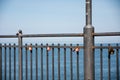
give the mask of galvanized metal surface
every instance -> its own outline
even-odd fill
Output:
[[[53,47],[51,48],[52,52],[51,50],[52,56],[49,56],[49,51],[48,53],[47,47],[50,46],[50,45],[47,44],[46,47],[35,47],[32,46],[37,46],[37,44],[33,45],[30,44],[32,48],[34,48],[34,52],[33,51],[29,51],[27,46],[29,45],[27,44],[26,43],[26,47],[21,47],[25,49],[25,54],[24,56],[26,57],[25,62],[26,63],[25,67],[26,71],[24,71],[26,75],[26,79],[28,79],[28,77],[30,77],[31,80],[34,79],[36,77],[36,79],[38,79],[37,77],[41,75],[43,75],[44,71],[43,67],[43,56],[45,57],[46,55],[46,79],[48,79],[49,77],[49,72],[50,70],[48,69],[52,69],[52,80],[54,80],[56,75],[56,74],[53,73],[57,71],[58,75],[57,73],[58,76],[59,74],[58,79],[61,79],[61,72],[64,72],[64,80],[68,78],[66,74],[68,74],[68,72],[66,72],[66,57],[68,57],[68,51],[66,56],[66,49],[69,49],[70,50],[69,54],[70,68],[69,67],[70,71],[70,76],[71,74],[70,78],[71,80],[75,80],[74,79],[75,74],[73,74],[73,71],[76,70],[76,80],[79,80],[80,78],[80,74],[81,70],[79,65],[80,60],[79,55],[82,54],[78,52],[76,48],[76,58],[74,55],[74,59],[75,57],[76,59],[75,63],[73,63],[73,53],[72,53],[74,49],[75,48],[68,47],[70,48],[64,48],[66,47],[59,48],[61,47],[56,48],[57,50],[57,53],[55,53],[54,49],[56,49]],[[16,71],[16,48],[19,48],[17,47],[11,47],[12,45],[16,45],[14,44],[11,45],[9,44],[8,43],[9,47],[5,44],[2,44],[2,46],[5,45],[8,47],[2,47],[3,53],[5,57],[4,58],[4,79],[7,79],[7,74],[5,73],[9,73],[9,79],[13,79],[13,78],[11,78],[11,67],[10,69],[12,62],[11,64],[11,60],[10,60],[12,56],[11,55],[11,50],[13,50],[14,58],[14,72],[15,72],[14,74],[14,80],[16,80],[16,73],[19,73],[15,71],[15,69]],[[110,47],[112,47],[112,45],[109,45],[106,49],[102,44],[98,47],[102,47],[100,48],[96,48],[94,49],[99,49],[100,51],[101,52],[97,54],[100,54],[100,80],[103,80],[104,79],[103,74],[104,70],[103,72],[103,56],[104,58],[103,53],[104,55],[103,50],[104,49],[109,50],[109,46]],[[116,63],[115,67],[116,71],[116,80],[119,80],[119,55],[118,57],[119,52],[118,52],[120,48],[116,48],[117,46],[120,47],[117,43],[116,46],[114,49],[116,53]],[[109,58],[113,55],[109,55],[109,51],[108,52],[108,79],[111,79],[111,58]],[[33,75],[32,77],[33,73],[32,72],[33,68],[33,58],[37,59],[35,61],[34,59],[36,66],[36,76],[35,75],[33,79]],[[39,50],[37,49],[41,49],[40,50],[39,54],[41,54],[40,64],[42,64],[41,66],[38,66],[38,62],[39,64],[37,57],[37,53]],[[61,61],[59,60],[63,57],[64,59],[64,71],[61,71],[61,67],[60,65]],[[28,63],[28,53],[30,52],[29,56],[30,58],[30,65],[29,69],[28,68],[29,64]],[[54,60],[55,55],[53,54],[58,54],[59,55],[55,57],[57,57],[57,61],[56,61],[58,64],[55,63]],[[58,65],[58,70],[54,70],[54,65]],[[7,59],[9,59],[9,66],[6,66],[7,62]],[[64,56],[61,56],[61,49],[63,49],[62,53],[64,53]],[[50,60],[51,58],[52,64],[50,64],[48,60]],[[73,64],[76,65],[76,69],[74,69]],[[30,71],[30,75],[32,76],[27,76],[29,75],[28,70],[31,70]],[[36,56],[33,57],[32,54],[35,53]],[[44,80],[45,78],[41,76],[42,80]],[[50,68],[47,66],[51,65],[52,67]],[[42,70],[38,71],[38,69],[39,68]],[[43,52],[43,49],[47,51]],[[37,74],[40,72],[42,74]],[[78,45],[75,46],[78,48],[77,46],[80,46]],[[6,70],[9,69],[9,72]],[[51,45],[52,46],[54,46],[54,44]],[[9,54],[5,54],[7,53],[9,52]],[[23,74],[21,77],[23,78]],[[66,44],[63,45],[66,46]],[[57,45],[60,46],[62,45]],[[70,46],[72,46],[71,44]],[[22,66],[23,68],[23,65]]]
[[[38,48],[35,48],[36,52],[36,80],[38,80],[38,63],[37,65],[38,61]],[[34,45],[37,46],[37,44]]]
[[[7,74],[6,69],[6,48],[5,46],[4,58],[4,62],[5,60],[4,65],[5,69],[4,70],[4,79],[6,80],[6,72]],[[5,43],[5,45],[6,45],[6,44]]]
[[[26,38],[39,37],[82,37],[85,35],[82,33],[63,33],[59,34],[22,34],[21,37]],[[97,37],[98,36],[120,36],[120,32],[102,32],[100,33],[92,33],[92,35]],[[0,38],[16,38],[19,36],[15,35],[0,35]]]
[[[13,48],[14,54],[14,80],[16,80],[16,47]],[[16,44],[12,44],[15,46],[16,46]],[[11,48],[12,48],[12,47],[11,46]]]
[[[83,34],[81,33],[63,33],[59,34],[23,34],[20,36],[26,38],[33,37],[83,37]],[[17,38],[17,35],[0,35],[0,38]]]
[[[86,0],[86,25],[91,24],[92,26],[92,0]]]
[[[101,33],[93,33],[93,35],[97,37],[98,36],[120,36],[120,32],[103,32]]]
[[[81,45],[77,46],[72,46],[64,44],[67,46],[62,45],[58,46],[59,45],[53,45],[55,44],[51,45],[49,43],[49,47],[52,48],[72,48],[73,49],[77,47],[78,48],[84,48],[84,46],[79,46]],[[94,45],[93,47],[92,45],[92,49],[109,49],[107,48],[111,47],[115,49],[120,49],[120,46],[105,46],[107,45],[102,46],[98,46]],[[47,46],[42,44],[41,46],[41,44],[37,44],[37,47],[36,45],[32,45],[33,48],[46,48]],[[13,48],[14,47],[18,47],[18,45],[14,44],[16,45],[4,45],[6,44],[3,45],[2,43],[1,47],[9,47]],[[22,45],[22,48],[27,48],[31,45],[29,44],[25,45]],[[117,43],[117,45],[118,45],[118,44]]]
[[[25,47],[26,51],[25,50],[26,58],[26,80],[28,80],[28,58],[27,47]],[[27,46],[27,44],[24,45]]]
[[[108,80],[111,80],[111,58],[110,60],[111,57],[109,53],[108,56]],[[110,45],[111,44],[107,45],[110,46]]]
[[[66,80],[66,48],[64,48],[64,80]],[[66,44],[63,45],[66,46]]]
[[[94,63],[94,49],[92,48],[94,45],[94,36],[91,34],[94,33],[94,27],[92,25],[92,0],[86,0],[86,27],[85,25],[83,32],[84,30],[84,80],[94,80],[95,78]]]
[[[2,48],[1,45],[3,44],[0,44],[0,80],[2,80]]]
[[[73,49],[71,47],[70,50],[70,76],[71,80],[73,80],[73,68],[72,57],[72,53]],[[72,44],[69,45],[72,46]]]
[[[49,66],[48,68],[49,64],[49,60],[48,62],[49,58],[48,50],[46,48],[46,80],[49,80]],[[48,46],[48,44],[45,45]]]
[[[9,47],[9,80],[11,80],[11,47]],[[11,45],[10,43],[9,45]]]
[[[32,66],[32,60],[33,62],[32,56],[33,52],[32,54],[32,50],[30,50],[30,80],[34,80],[32,78],[33,75],[31,74],[33,73],[32,70],[33,69]],[[32,47],[32,44],[31,45]]]
[[[94,49],[92,48],[94,45],[94,38],[91,33],[95,32],[94,31],[94,28],[90,27],[92,28],[86,28],[85,26],[84,31],[85,31],[84,34],[84,79],[87,80],[94,80],[94,74],[95,76],[94,71]]]
[[[57,51],[58,55],[57,63],[58,61],[57,67],[58,71],[57,76],[58,76],[58,80],[61,80],[61,67],[60,63],[61,55],[60,56],[61,48],[65,49],[64,50],[64,80],[67,80],[66,63],[67,58],[66,52],[66,48],[69,48],[70,50],[70,79],[73,80],[74,75],[73,72],[73,57],[72,53],[73,49],[78,48],[83,48],[84,50],[84,80],[94,80],[95,78],[95,69],[94,64],[95,66],[94,59],[94,49],[100,49],[100,80],[103,80],[103,49],[109,49],[111,46],[103,46],[102,44],[99,46],[94,46],[94,37],[105,36],[120,36],[120,32],[110,32],[96,33],[94,32],[94,28],[92,25],[92,0],[86,0],[86,24],[84,28],[84,32],[82,33],[70,33],[52,34],[22,34],[22,33],[21,29],[16,35],[0,35],[0,38],[18,38],[18,45],[5,45],[0,44],[0,80],[2,80],[2,48],[4,48],[4,63],[3,63],[5,68],[4,69],[4,80],[6,80],[7,74],[6,76],[7,70],[7,65],[6,61],[7,57],[7,46],[9,49],[9,79],[11,80],[11,48],[15,48],[13,49],[14,53],[14,80],[16,80],[16,48],[18,48],[19,52],[19,80],[22,80],[23,78],[22,63],[23,65],[22,56],[22,48],[25,48],[26,52],[26,66],[25,64],[26,70],[26,80],[28,80],[28,53],[27,51],[28,47],[31,47],[36,49],[36,80],[38,80],[38,48],[39,48],[42,50],[40,51],[41,57],[40,65],[41,63],[40,78],[42,80],[44,80],[44,76],[43,59],[44,54],[43,49],[44,48],[50,47],[52,50],[52,80],[54,80],[55,74],[54,65],[54,48],[57,48],[58,52]],[[73,46],[72,44],[69,46],[65,44],[63,45],[57,44],[59,45],[53,45],[55,44],[50,45],[46,44],[48,45],[39,44],[41,45],[26,45],[21,44],[24,42],[22,42],[23,38],[31,38],[33,37],[40,37],[38,38],[45,37],[83,37],[84,39],[84,46],[76,45],[78,46]],[[119,59],[118,52],[119,54],[120,45],[119,47],[118,44],[116,46],[112,46],[113,47],[111,48],[116,49],[116,80],[119,80]],[[77,51],[76,60],[76,79],[78,80],[80,79],[79,61],[79,51]],[[47,48],[46,51],[46,80],[49,80],[49,54]],[[112,55],[108,54],[108,80],[112,79],[111,78],[111,61],[110,61],[111,56]],[[30,60],[30,74],[31,80],[33,79],[32,68],[33,70],[32,61],[32,51],[31,49]]]
[[[22,32],[20,30],[18,33],[18,44],[19,50],[18,48],[19,52],[19,80],[22,80],[22,36],[21,38]]]
[[[43,80],[43,48],[41,48],[41,80]],[[43,44],[40,45],[43,46]]]
[[[52,48],[52,80],[54,80],[54,48]],[[51,45],[54,46],[54,44]],[[65,74],[64,73],[64,75],[65,75]],[[64,79],[65,79],[65,78],[64,77]]]
[[[60,48],[58,48],[58,80],[60,80],[60,71],[61,73],[60,68]],[[60,44],[57,45],[60,46]]]
[[[77,76],[77,80],[81,80],[80,79],[79,75],[80,76],[79,72],[80,74],[79,69],[79,51],[75,52],[77,53],[76,64],[77,67],[76,68],[77,72],[76,70],[77,74],[76,72]],[[78,43],[77,46],[79,46]]]
[[[116,76],[117,80],[119,80],[119,55],[118,52],[119,54],[119,49],[116,49]],[[118,47],[118,44],[115,45]]]

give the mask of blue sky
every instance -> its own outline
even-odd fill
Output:
[[[85,25],[85,0],[42,0],[0,0],[0,34],[16,34],[19,29],[22,29],[24,34],[29,34],[33,33],[33,34],[60,33],[81,33],[83,32],[83,28]],[[93,7],[92,11],[92,24],[95,28],[95,32],[120,32],[120,25],[119,27],[120,19],[120,0],[92,0]],[[101,38],[96,38],[96,41],[99,42],[120,42],[120,38],[118,37],[112,37],[108,38],[108,37],[103,38],[99,37]],[[66,42],[69,40],[69,42],[77,42],[81,41],[82,43],[82,39],[79,40],[79,38],[67,38],[58,38],[60,39],[53,38],[54,40],[63,42],[62,41],[64,40]],[[51,39],[49,39],[45,41],[54,41]],[[43,41],[44,42],[45,42],[44,38]]]

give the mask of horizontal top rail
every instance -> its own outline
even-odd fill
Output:
[[[0,35],[0,38],[17,38],[19,36],[15,35]]]
[[[59,34],[23,34],[20,36],[26,38],[33,37],[82,37],[85,35],[82,33],[63,33]],[[102,33],[93,33],[93,36],[120,36],[120,32],[104,32]],[[0,38],[16,38],[19,36],[17,35],[0,35]]]
[[[82,37],[84,35],[81,33],[62,33],[60,34],[28,34],[22,36],[24,37]]]
[[[84,35],[81,33],[63,33],[59,34],[24,34],[20,36],[22,37],[26,37],[24,38],[33,37],[82,37]],[[15,35],[0,35],[0,38],[17,38],[19,36]]]
[[[93,33],[94,36],[120,36],[120,32],[104,32],[102,33]]]

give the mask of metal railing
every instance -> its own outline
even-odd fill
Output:
[[[37,58],[38,52],[41,53],[41,63],[40,67],[41,71],[41,80],[45,80],[43,79],[49,80],[50,71],[48,70],[51,70],[49,67],[50,63],[49,65],[49,53],[48,51],[50,46],[52,53],[52,80],[57,80],[53,78],[55,78],[56,74],[55,72],[59,72],[57,74],[57,79],[60,80],[63,76],[61,74],[63,70],[61,70],[61,48],[65,50],[63,50],[64,56],[64,80],[67,80],[68,77],[66,77],[68,73],[67,72],[67,61],[66,63],[68,53],[70,54],[70,67],[69,72],[70,70],[70,75],[69,75],[71,80],[79,80],[80,78],[80,63],[79,48],[83,48],[83,53],[84,53],[82,57],[83,59],[83,71],[84,75],[82,75],[84,80],[95,80],[95,61],[96,57],[94,57],[96,47],[100,49],[100,79],[103,80],[103,56],[102,50],[105,48],[109,49],[108,50],[108,80],[112,79],[111,78],[111,58],[110,54],[116,52],[116,80],[119,80],[119,52],[120,46],[117,45],[116,47],[106,46],[95,46],[94,43],[94,37],[101,36],[120,36],[120,32],[114,32],[96,33],[94,32],[94,28],[92,25],[92,0],[86,0],[86,25],[84,28],[83,33],[79,33],[57,34],[22,34],[22,33],[21,29],[16,35],[0,35],[0,38],[18,38],[18,45],[6,45],[0,44],[0,80],[4,79],[5,80],[10,79],[8,80],[12,80],[12,78],[11,62],[12,52],[14,55],[14,74],[14,78],[13,79],[17,79],[21,80],[25,77],[22,76],[25,75],[24,73],[23,66],[24,68],[23,62],[24,64],[23,57],[23,53],[27,53],[26,54],[26,66],[25,64],[26,69],[26,79],[24,80],[32,80],[33,78],[33,65],[32,67],[33,61],[33,50],[31,50],[33,48],[37,51],[35,52],[36,56],[36,61],[34,64],[36,63],[36,79],[38,79],[39,71],[38,72],[39,67],[38,63],[38,56]],[[23,38],[27,38],[29,37],[83,37],[84,42],[83,45],[84,46],[75,46],[69,45],[71,46],[65,45],[64,46],[58,45],[50,45],[52,46],[44,45],[31,45],[28,47],[27,45],[23,45]],[[72,50],[73,48],[76,52],[76,61],[75,59],[76,67],[76,75],[74,75],[73,73],[74,69],[73,64],[74,66],[73,60],[74,60],[72,52]],[[55,52],[56,53],[58,54],[56,60],[57,58],[58,64],[57,62],[57,67],[55,70],[55,60],[56,62],[54,55],[55,55],[54,52],[55,49],[56,48],[57,48],[57,52]],[[43,59],[44,54],[42,53],[46,53],[45,58],[46,63],[45,67],[46,66],[45,71],[47,72],[44,72],[44,57]],[[29,72],[28,67],[28,62],[30,59],[30,74],[28,74]],[[27,48],[29,48],[30,50],[30,54],[29,57],[31,58],[28,58]],[[9,71],[9,77],[8,79],[7,68]],[[9,63],[9,68],[7,65],[7,60]],[[71,50],[68,52],[67,52],[67,48]],[[2,79],[2,74],[5,77],[3,78]],[[24,52],[23,52],[23,48],[26,51]],[[9,56],[5,56],[8,54],[9,52]],[[30,78],[28,78],[28,75],[30,75]],[[1,65],[4,64],[4,67]],[[3,55],[4,53],[4,57],[3,59]],[[2,71],[4,68],[4,72]],[[44,77],[44,73],[46,73],[45,75]],[[48,50],[47,51],[47,46],[48,48]],[[116,51],[113,50],[116,49]],[[46,52],[44,51],[45,49],[46,51]],[[15,56],[19,56],[17,57],[15,57]],[[18,73],[18,74],[15,73],[19,72]],[[11,51],[13,50],[14,52]],[[17,67],[15,66],[18,65]],[[39,49],[40,47],[40,51]],[[17,50],[17,54],[16,52]],[[10,58],[7,58],[8,57]],[[76,79],[75,77],[76,76]]]
[[[84,79],[83,75],[84,71],[82,69],[84,68],[83,64],[84,62],[83,58],[84,56],[83,54],[84,46],[80,46],[79,44],[75,45],[72,44],[68,45],[67,44],[61,45],[60,44],[56,45],[54,44],[50,45],[46,44],[47,45],[39,44],[41,45],[37,44],[33,45],[34,44],[24,44],[26,45],[22,45],[21,64],[21,80],[61,80],[82,80]],[[104,46],[101,43],[100,45],[94,46],[93,47],[96,51],[97,49],[97,54],[95,51],[95,56],[99,56],[94,58],[100,58],[100,60],[96,62],[95,61],[94,67],[97,64],[97,67],[93,68],[98,71],[99,69],[100,80],[106,79],[111,80],[109,79],[113,79],[114,76],[114,80],[119,80],[119,66],[120,68],[119,61],[119,56],[120,44],[114,44],[114,46],[110,45],[111,44]],[[0,79],[3,80],[18,80],[18,76],[20,76],[19,71],[20,70],[18,65],[19,63],[19,55],[18,48],[19,50],[19,45],[13,44],[0,44],[0,52],[2,59],[2,70],[1,77],[2,75],[4,76]],[[108,72],[107,71],[108,77],[107,75],[105,79],[103,74],[104,72],[104,64],[103,59],[105,58],[109,60],[108,61],[104,61],[108,63]],[[116,59],[115,65],[111,65],[111,58],[114,54],[116,56],[115,60]],[[112,76],[111,75],[111,66],[113,66],[115,70],[114,72],[116,72],[116,75]],[[106,54],[103,50],[107,50],[107,52]],[[108,57],[103,57],[105,56],[104,54],[108,55],[106,56]],[[98,67],[98,65],[100,69],[96,68]],[[98,76],[97,74],[97,78],[98,80]],[[96,63],[99,63],[99,65],[98,64]],[[3,73],[5,74],[2,74]],[[34,74],[36,75],[33,75]],[[71,77],[68,77],[69,76]]]

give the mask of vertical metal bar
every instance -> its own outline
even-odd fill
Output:
[[[92,0],[86,0],[86,25],[91,24],[92,24]]]
[[[84,28],[84,79],[87,80],[94,80],[95,78],[94,74],[95,76],[94,65],[94,48],[93,50],[94,42],[94,35],[91,34],[94,33],[94,27],[92,25],[92,0],[86,0],[86,26]]]
[[[17,32],[18,37],[18,41],[19,49],[19,80],[22,80],[22,31],[20,29],[18,33]]]
[[[6,52],[7,48],[6,50],[6,44],[3,45],[5,45],[5,49],[4,58],[4,80],[6,80]]]
[[[11,80],[11,44],[9,44],[9,80]]]
[[[32,50],[30,50],[30,69],[31,73],[30,71],[30,76],[31,80],[32,80]],[[32,47],[32,43],[30,46]]]
[[[73,80],[73,74],[72,61],[72,48],[70,48],[70,74],[71,80]],[[72,44],[70,44],[70,47],[72,47]]]
[[[104,49],[100,48],[100,80],[103,80],[103,57],[102,56],[103,50]],[[102,44],[99,45],[102,47]]]
[[[49,80],[49,70],[48,65],[49,67],[48,59],[49,61],[48,52],[47,47],[46,49],[46,80]],[[48,44],[45,45],[48,46]]]
[[[110,60],[111,56],[108,52],[108,80],[111,80],[111,65]],[[107,45],[110,46],[110,44]]]
[[[43,44],[41,44],[41,80],[43,80]]]
[[[36,80],[38,80],[38,53],[37,44],[35,45],[36,47]]]
[[[26,80],[28,80],[28,59],[27,48],[27,44],[25,44],[25,48],[26,60]]]
[[[21,80],[23,80],[23,73],[22,75],[23,71],[23,53],[21,53],[21,75]],[[21,52],[22,52],[23,49],[21,45]]]
[[[116,80],[119,80],[119,53],[118,55],[119,51],[118,48],[117,50],[116,48]],[[118,47],[118,44],[115,45]]]
[[[15,48],[16,44],[14,44],[14,49],[13,47],[14,51],[14,80],[16,80],[16,46]]]
[[[54,47],[52,49],[52,80],[54,80]],[[53,43],[52,46],[54,46],[54,45]]]
[[[60,80],[60,44],[58,44],[58,80]]]
[[[2,80],[2,44],[0,42],[0,80]]]
[[[93,30],[95,29],[91,28],[87,28],[83,31],[85,31],[84,34],[84,79],[87,80],[94,80],[95,79],[95,75],[94,77],[95,73],[94,68],[95,70],[94,65],[94,49],[92,48],[94,44],[94,38],[92,34],[94,31]]]
[[[77,62],[76,68],[77,66],[77,80],[79,80],[79,51],[77,51],[77,59],[76,57],[77,61],[76,64]],[[79,44],[76,45],[79,46]]]
[[[64,51],[64,80],[66,80],[66,44],[64,44],[64,48],[65,46]]]

